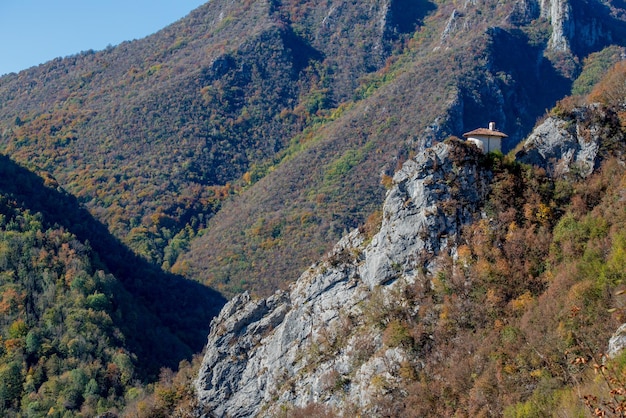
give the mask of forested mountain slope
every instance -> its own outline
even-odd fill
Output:
[[[20,410],[27,416],[73,416],[78,413],[88,416],[124,406],[127,391],[143,382],[153,381],[163,367],[177,367],[178,363],[200,350],[204,341],[209,319],[218,312],[224,302],[221,296],[195,282],[164,273],[135,255],[109,234],[105,226],[80,207],[76,199],[62,190],[49,178],[44,180],[2,155],[0,159],[0,296],[0,415],[13,416]]]
[[[249,289],[262,293],[275,288],[290,274],[327,248],[327,242],[363,222],[378,206],[384,192],[383,184],[406,157],[452,134],[457,135],[493,120],[510,136],[504,150],[511,148],[528,133],[538,118],[571,88],[573,79],[567,78],[567,66],[582,58],[565,51],[556,52],[548,48],[550,27],[530,1],[525,20],[520,15],[519,4],[492,4],[466,5],[462,12],[443,2],[426,20],[424,24],[406,44],[401,54],[392,56],[384,69],[374,76],[365,77],[356,97],[365,97],[337,109],[319,128],[315,126],[293,141],[278,164],[274,164],[265,178],[243,192],[241,198],[228,202],[212,221],[204,235],[193,242],[190,251],[179,259],[176,270],[205,281],[227,291]],[[602,57],[619,60],[620,48],[603,51]],[[595,49],[600,49],[609,42],[596,37]]]
[[[267,294],[324,251],[345,231],[364,221],[384,195],[380,174],[390,175],[407,155],[437,140],[494,122],[509,135],[508,149],[529,132],[538,116],[569,91],[588,54],[622,42],[624,14],[617,3],[555,0],[551,2],[469,2],[461,6],[449,1],[368,0],[364,2],[228,1],[216,0],[202,6],[185,18],[147,38],[97,52],[89,51],[0,78],[0,150],[31,168],[47,172],[82,203],[119,238],[147,260],[212,285],[232,294],[246,288]],[[600,74],[606,65],[594,69]]]
[[[85,203],[120,236],[153,261],[163,262],[163,244],[188,223],[196,228],[215,211],[230,188],[225,184],[242,176],[250,166],[274,156],[316,111],[350,98],[360,75],[382,67],[397,33],[389,10],[374,2],[338,7],[333,4],[314,8],[307,4],[281,5],[270,1],[238,2],[215,1],[206,4],[186,18],[148,38],[96,53],[88,52],[3,78],[0,88],[4,151],[53,174],[61,184]],[[332,26],[320,24],[331,13]],[[418,10],[410,12],[417,20],[422,13]],[[294,12],[300,24],[290,23]]]

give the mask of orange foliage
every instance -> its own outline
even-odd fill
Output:
[[[589,100],[592,102],[600,102],[607,106],[615,108],[622,111],[626,110],[626,61],[621,61],[617,63],[608,71],[606,76],[597,84],[589,95]]]

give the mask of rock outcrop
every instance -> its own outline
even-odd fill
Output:
[[[557,176],[572,172],[584,177],[589,176],[598,165],[601,159],[601,144],[606,144],[623,141],[622,133],[614,128],[617,126],[614,113],[595,105],[577,108],[560,116],[555,115],[549,117],[537,127],[524,143],[523,148],[515,155],[518,161],[543,167],[551,174]]]
[[[356,229],[343,238],[324,260],[310,267],[288,291],[280,291],[265,300],[254,300],[246,293],[233,298],[212,323],[207,349],[196,385],[200,402],[210,411],[209,416],[275,416],[283,407],[303,407],[311,403],[345,407],[350,405],[361,411],[368,411],[369,401],[381,388],[380,379],[392,386],[407,357],[401,346],[383,346],[381,331],[366,319],[377,309],[384,309],[385,296],[400,284],[424,280],[425,272],[436,269],[435,255],[454,251],[455,238],[464,224],[470,221],[486,194],[490,174],[480,163],[482,156],[474,146],[452,139],[439,144],[408,161],[394,176],[394,184],[386,197],[380,231],[369,240],[366,234]]]
[[[573,0],[539,0],[540,16],[549,21],[552,29],[548,45],[548,50],[565,53],[601,48],[613,41],[614,24],[610,20],[607,6],[602,4],[594,4]],[[526,10],[535,11],[535,7],[523,1],[526,6]]]
[[[622,352],[626,347],[626,324],[622,324],[609,340],[607,352],[607,356],[610,358],[614,358]]]
[[[565,52],[570,51],[570,40],[574,37],[575,24],[572,15],[572,7],[569,0],[541,0],[540,3],[541,16],[549,20],[552,27],[552,32],[548,47],[554,51]]]

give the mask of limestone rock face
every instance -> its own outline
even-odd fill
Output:
[[[255,300],[245,293],[232,299],[212,322],[204,359],[195,385],[200,403],[208,416],[223,417],[276,416],[285,410],[314,404],[340,411],[358,411],[365,416],[377,416],[375,400],[387,395],[400,385],[408,367],[420,367],[414,352],[408,354],[401,344],[389,344],[389,337],[379,325],[387,313],[389,301],[404,303],[399,295],[410,286],[426,289],[432,286],[430,275],[436,274],[442,255],[455,256],[460,228],[476,219],[488,193],[492,174],[485,167],[483,154],[474,146],[456,139],[451,139],[431,147],[407,161],[394,177],[384,203],[380,228],[372,235],[368,228],[356,229],[345,236],[324,259],[313,265],[287,290],[277,292],[267,299]],[[619,129],[611,131],[615,115],[596,106],[588,106],[548,118],[532,133],[516,156],[522,163],[541,165],[553,176],[575,170],[582,175],[589,175],[598,164],[604,150],[612,142],[623,143],[623,135]],[[421,307],[418,299],[402,307],[425,319],[438,314],[432,308]],[[611,341],[610,353],[616,353],[626,345],[623,326]]]
[[[614,358],[623,351],[626,346],[626,324],[622,324],[609,340],[607,355],[610,358]]]
[[[558,176],[573,171],[584,177],[589,176],[598,165],[601,158],[600,146],[601,142],[607,143],[607,138],[613,138],[617,141],[621,140],[622,134],[614,129],[615,124],[611,122],[613,114],[596,106],[590,106],[575,109],[566,117],[551,116],[535,129],[525,142],[521,151],[516,154],[516,159],[524,163],[537,165],[546,168],[550,174]]]
[[[407,161],[394,177],[394,186],[387,195],[383,211],[384,220],[380,230],[365,251],[365,259],[360,269],[361,278],[372,288],[396,277],[394,272],[401,271],[405,274],[417,274],[416,270],[425,267],[430,267],[428,263],[448,245],[448,241],[456,235],[458,227],[470,221],[476,205],[486,193],[486,174],[476,167],[460,166],[452,162],[449,147],[437,146],[427,150],[412,160]],[[463,158],[476,158],[473,152],[480,152],[472,145],[459,145],[453,151],[471,153],[473,157],[463,156]]]
[[[552,26],[552,33],[548,47],[553,50],[562,52],[566,52],[570,50],[570,40],[574,37],[575,24],[572,18],[572,8],[569,0],[541,0],[540,5],[541,15],[549,20]]]
[[[532,20],[537,19],[540,15],[540,6],[537,0],[521,0],[515,3],[512,14],[509,18],[513,24],[521,25],[530,23]]]
[[[436,145],[406,163],[394,177],[394,184],[387,194],[380,231],[370,241],[357,229],[345,236],[325,258],[305,271],[288,291],[280,291],[265,300],[254,300],[246,293],[233,298],[212,323],[206,352],[196,384],[197,393],[209,416],[275,416],[283,407],[303,407],[313,402],[338,407],[349,405],[366,413],[372,396],[381,390],[380,379],[392,386],[407,356],[401,347],[383,346],[381,331],[365,320],[377,305],[372,300],[383,300],[396,284],[424,280],[423,272],[435,268],[434,255],[454,250],[455,238],[463,224],[470,221],[487,191],[489,173],[479,164],[482,157],[478,149],[457,140],[450,140]]]
[[[575,0],[539,0],[540,16],[548,20],[553,28],[547,49],[557,52],[570,52],[574,49],[583,50],[612,42],[613,34],[606,17],[602,17],[602,11],[605,5]],[[532,6],[528,5],[526,10],[532,10]]]

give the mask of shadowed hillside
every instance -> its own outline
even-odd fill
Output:
[[[138,355],[143,373],[154,374],[164,365],[175,367],[179,361],[202,349],[210,320],[221,308],[225,300],[218,293],[196,282],[161,271],[133,253],[108,232],[105,226],[80,205],[74,197],[55,187],[55,180],[49,177],[45,180],[15,163],[5,156],[0,156],[0,192],[16,207],[34,214],[40,214],[42,227],[60,229],[75,236],[77,240],[88,245],[94,252],[95,267],[115,276],[130,299],[134,312],[131,317],[120,316],[118,325],[128,332],[125,337],[130,349]]]
[[[43,179],[5,156],[0,156],[0,364],[0,415],[12,417],[19,411],[34,416],[91,416],[121,409],[127,401],[126,396],[155,380],[165,367],[176,369],[202,349],[210,321],[225,302],[220,294],[196,282],[165,273],[130,251],[70,195],[61,189],[54,178],[45,174]]]

